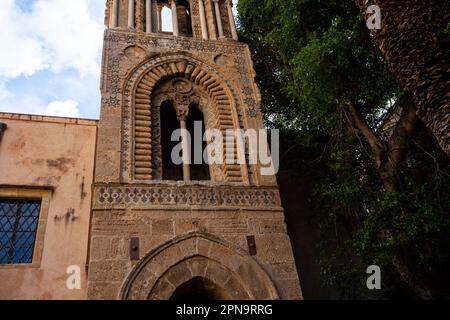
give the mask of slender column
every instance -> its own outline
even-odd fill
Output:
[[[152,33],[152,0],[146,0],[146,33]]]
[[[111,14],[110,27],[113,28],[117,28],[118,26],[118,1],[120,0],[113,0],[112,12]]]
[[[180,119],[180,125],[182,137],[182,149],[183,171],[183,179],[186,183],[187,182],[191,180],[190,173],[190,163],[189,165],[190,160],[189,143],[187,134],[186,119],[187,118],[183,117],[181,118]]]
[[[172,16],[173,30],[173,35],[175,36],[179,36],[178,18],[178,15],[176,1],[174,0],[172,0],[171,3]]]
[[[218,29],[219,37],[219,38],[223,38],[224,36],[222,20],[220,10],[219,4],[219,0],[213,0],[215,9],[216,20]]]
[[[207,27],[206,18],[205,13],[204,0],[199,0],[199,4],[200,18],[202,35],[203,39],[207,40],[209,39]]]
[[[157,4],[157,31],[158,33],[162,32],[162,20],[161,16],[162,12],[161,13],[162,7],[160,4]]]
[[[232,1],[228,0],[227,1],[227,7],[229,19],[230,26],[231,28],[232,38],[237,41],[238,39],[237,31],[236,27],[236,23],[234,17],[234,15],[232,9],[233,5]]]
[[[145,26],[144,25],[145,5],[144,0],[137,0],[135,3],[135,29],[139,30],[140,31],[144,31]]]
[[[216,24],[212,21],[211,22],[209,26],[213,27],[212,28],[211,33],[211,39],[213,40],[217,40],[217,28]],[[212,2],[212,0],[207,0],[209,4],[209,10],[212,10],[210,9],[214,10]],[[214,13],[213,13],[212,20],[213,20],[214,20]],[[212,13],[211,11],[210,12]]]
[[[134,28],[135,22],[135,15],[134,0],[129,0],[128,13],[128,28]]]

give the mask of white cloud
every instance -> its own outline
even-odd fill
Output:
[[[14,0],[2,0],[0,3],[0,38],[4,47],[0,52],[0,76],[8,78],[13,78],[22,75],[31,75],[36,72],[45,68],[47,58],[40,42],[32,33],[28,31],[28,14],[22,12],[15,7]]]
[[[104,13],[104,0],[0,0],[0,38],[2,42],[0,53],[0,112],[11,112],[37,114],[47,114],[72,117],[77,116],[98,117],[99,101],[99,83]]]
[[[48,105],[42,113],[44,115],[54,116],[69,117],[76,118],[80,117],[80,111],[78,107],[78,102],[71,100],[68,100],[64,101],[54,101],[48,104]]]
[[[76,69],[81,75],[99,73],[99,53],[101,52],[103,27],[101,21],[101,17],[94,17],[90,10],[90,6],[97,6],[98,0],[82,0],[72,1],[50,0],[38,0],[31,2],[29,10],[22,11],[14,0],[0,0],[0,38],[4,47],[0,52],[0,77],[7,78],[14,78],[22,75],[30,76],[39,71],[49,68],[56,73],[66,69]]]

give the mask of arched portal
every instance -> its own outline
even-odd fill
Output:
[[[273,300],[278,299],[278,294],[270,278],[257,262],[240,249],[214,236],[200,233],[192,233],[172,240],[152,251],[134,267],[124,284],[120,294],[120,299],[133,300],[167,300],[185,296],[189,292],[194,292],[200,298],[216,300]]]

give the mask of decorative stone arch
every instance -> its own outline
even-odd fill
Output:
[[[242,102],[235,101],[239,95],[225,80],[225,77],[213,67],[185,53],[157,55],[142,63],[130,73],[124,89],[123,142],[122,166],[123,180],[127,181],[147,181],[153,179],[152,158],[152,115],[151,111],[152,105],[151,96],[154,89],[162,82],[172,78],[184,78],[201,88],[211,101],[210,105],[215,109],[211,112],[216,115],[212,127],[220,130],[224,135],[227,129],[240,129],[242,125],[242,116],[238,107]],[[248,173],[246,165],[226,165],[221,166],[225,182],[248,183]]]
[[[223,291],[223,297],[234,300],[274,300],[279,299],[277,291],[271,279],[257,262],[240,249],[214,236],[195,232],[174,239],[147,254],[134,268],[126,279],[120,292],[119,298],[125,300],[145,300],[149,299],[162,300],[168,300],[180,286],[195,278],[203,278],[212,283]]]

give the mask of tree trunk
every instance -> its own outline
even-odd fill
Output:
[[[367,18],[372,15],[366,11],[370,5],[377,5],[381,11],[381,30],[373,30],[373,34],[377,43],[400,84],[404,89],[412,94],[418,110],[418,116],[437,139],[444,152],[450,157],[450,64],[449,35],[445,33],[450,15],[447,1],[443,0],[355,0]]]
[[[392,260],[394,266],[402,278],[414,292],[418,297],[424,300],[429,300],[433,299],[431,291],[421,280],[414,276],[414,275],[399,254],[396,254]]]
[[[384,189],[388,192],[394,192],[398,190],[399,186],[398,172],[401,164],[408,153],[409,148],[409,144],[419,124],[419,119],[417,116],[417,110],[414,103],[408,94],[402,100],[397,102],[401,109],[401,115],[390,138],[386,142],[379,138],[375,133],[368,125],[358,108],[353,104],[347,105],[352,121],[350,124],[356,128],[362,136],[366,138],[372,150],[374,159],[382,181]],[[428,300],[433,298],[431,289],[410,270],[399,249],[393,254],[392,263],[402,279],[417,296],[422,299]],[[385,230],[389,237],[396,233],[395,229]]]

